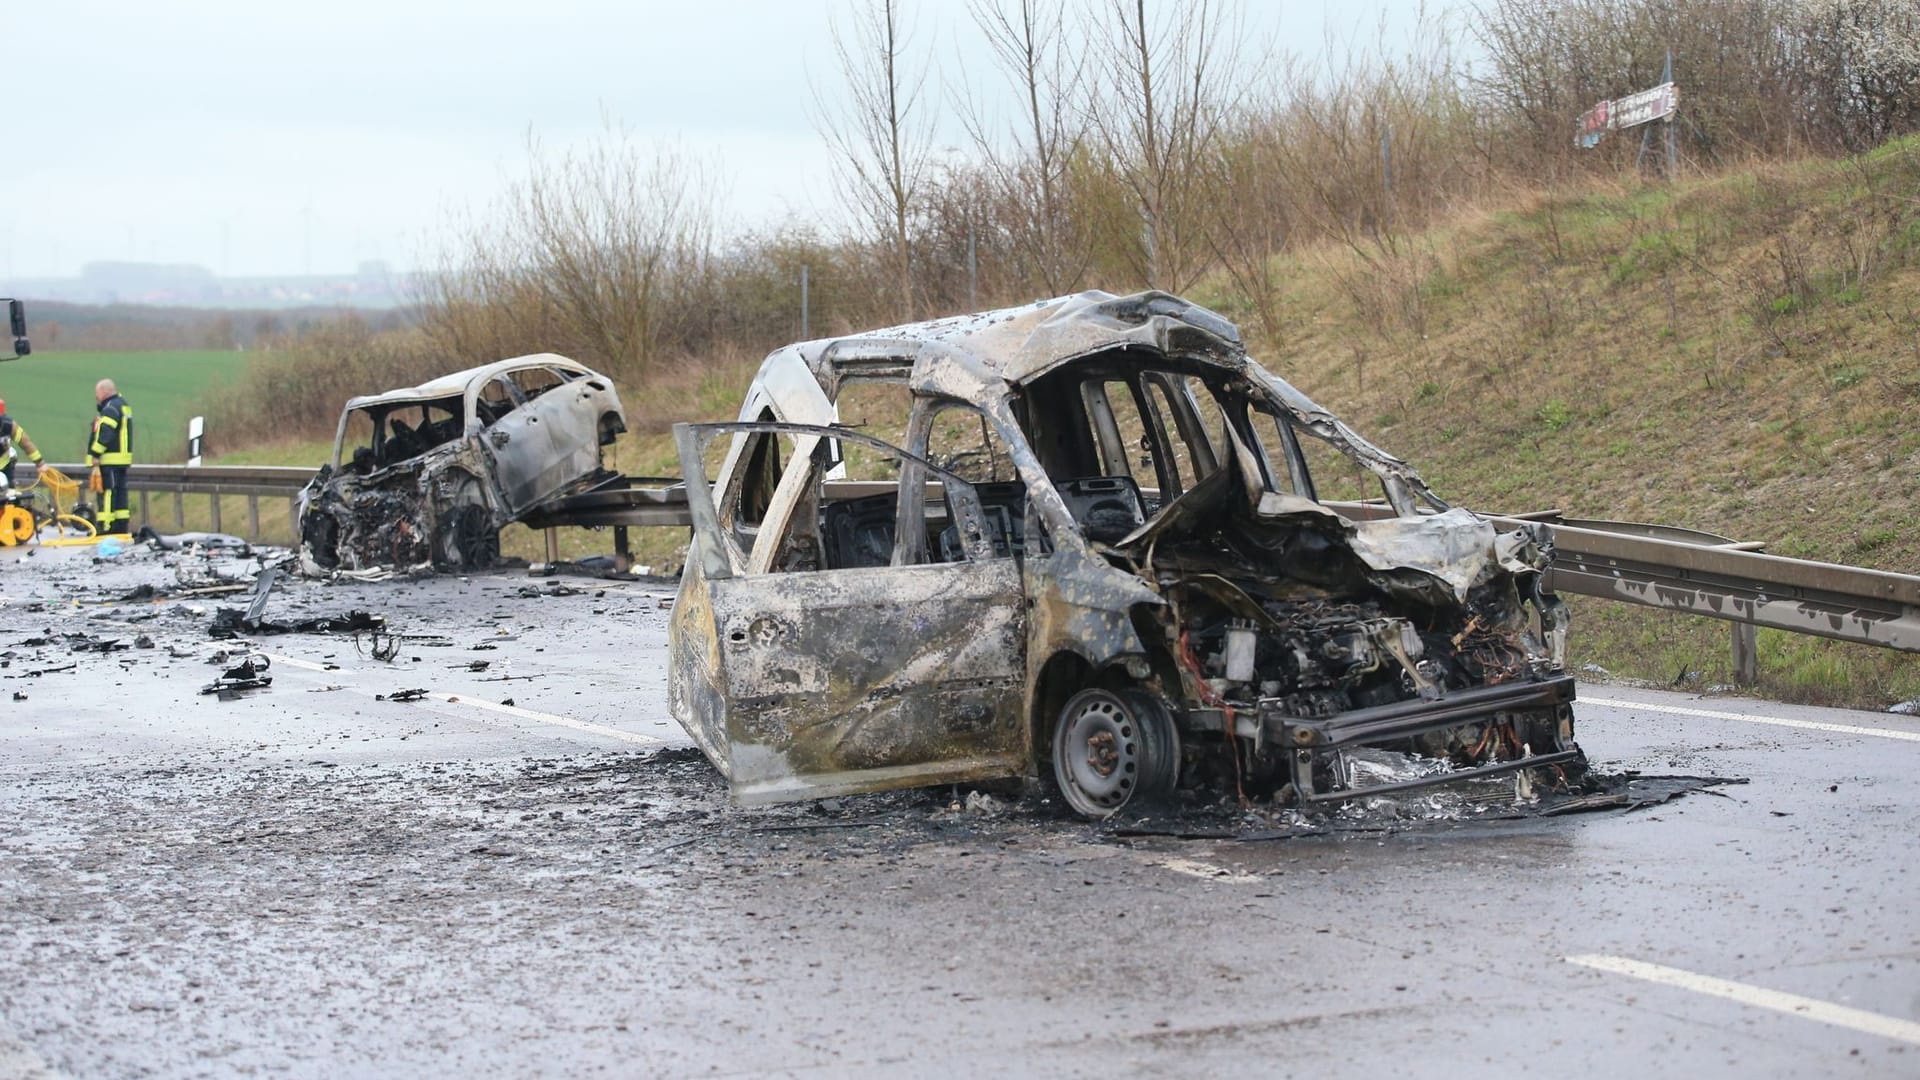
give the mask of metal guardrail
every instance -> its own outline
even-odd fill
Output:
[[[1556,590],[1716,618],[1735,624],[1735,671],[1750,677],[1753,663],[1753,627],[1761,626],[1920,653],[1920,576],[1774,556],[1754,550],[1764,545],[1671,526],[1565,518],[1556,510],[1491,519],[1504,526],[1543,520],[1553,531],[1557,551],[1550,581]],[[316,472],[306,468],[134,465],[128,481],[139,497],[139,518],[150,522],[148,495],[171,493],[175,527],[183,526],[182,496],[201,493],[210,497],[212,529],[221,529],[220,499],[237,495],[247,499],[249,539],[260,539],[260,498],[287,498],[289,538],[296,532],[295,497]],[[562,527],[687,527],[684,489],[660,478],[634,478],[647,486],[604,488],[559,499],[522,518],[524,525],[550,531]],[[892,487],[885,482],[828,482],[827,498],[851,498]],[[1390,511],[1376,503],[1338,503],[1337,508],[1353,517],[1383,517]],[[61,465],[71,475],[84,475],[86,467]]]
[[[229,497],[245,498],[246,537],[253,542],[270,538],[262,530],[260,501],[264,499],[287,499],[286,530],[275,530],[272,538],[291,540],[297,535],[297,495],[318,471],[312,468],[265,466],[230,466],[208,467],[177,465],[137,464],[130,467],[128,482],[130,493],[136,496],[136,528],[143,523],[163,528],[152,512],[152,494],[171,495],[171,524],[175,531],[186,529],[185,495],[208,495],[208,532],[226,532],[222,502]],[[58,464],[53,466],[72,477],[84,478],[91,469],[86,464]]]

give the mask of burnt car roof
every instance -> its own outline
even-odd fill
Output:
[[[579,363],[558,354],[540,353],[511,358],[443,375],[413,387],[394,389],[377,394],[354,397],[347,402],[344,408],[350,410],[380,404],[430,400],[462,395],[473,385],[505,372],[536,365],[558,366],[591,375],[592,371]]]
[[[1358,459],[1383,478],[1402,483],[1440,509],[1446,505],[1406,463],[1369,442],[1301,391],[1249,357],[1237,326],[1219,314],[1170,293],[1149,291],[1123,296],[1093,290],[1021,306],[922,322],[788,345],[767,355],[750,389],[739,419],[756,419],[762,402],[777,403],[775,410],[785,420],[834,423],[833,403],[841,383],[860,378],[902,379],[916,392],[940,394],[979,404],[1008,396],[1017,388],[1081,358],[1128,347],[1205,363],[1259,383],[1299,423]]]
[[[905,375],[915,388],[969,397],[997,382],[1019,386],[1063,364],[1087,355],[1132,346],[1203,360],[1237,370],[1248,360],[1237,328],[1223,317],[1179,297],[1155,290],[1126,296],[1090,291],[1021,306],[916,323],[792,345],[768,358],[772,367],[782,352],[800,358],[824,387],[864,375]]]

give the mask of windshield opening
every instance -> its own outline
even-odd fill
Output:
[[[375,405],[349,411],[341,433],[342,467],[363,476],[419,456],[461,437],[464,429],[464,406],[459,396],[430,401]]]

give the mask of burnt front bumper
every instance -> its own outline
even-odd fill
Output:
[[[1573,740],[1571,705],[1575,697],[1575,679],[1562,676],[1456,691],[1436,700],[1416,699],[1345,712],[1326,717],[1297,717],[1281,712],[1279,700],[1263,701],[1259,719],[1262,734],[1271,744],[1286,748],[1292,755],[1296,792],[1301,802],[1325,802],[1443,784],[1530,768],[1578,762],[1582,755]],[[1354,746],[1377,746],[1475,724],[1508,724],[1523,735],[1525,750],[1520,755],[1389,784],[1317,791],[1315,777],[1325,757]]]

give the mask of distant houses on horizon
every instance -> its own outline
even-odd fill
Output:
[[[200,265],[105,261],[86,264],[79,277],[0,280],[0,296],[91,305],[132,304],[171,307],[266,309],[330,306],[389,310],[409,303],[418,274],[393,272],[383,260],[363,261],[354,273],[223,277]]]

